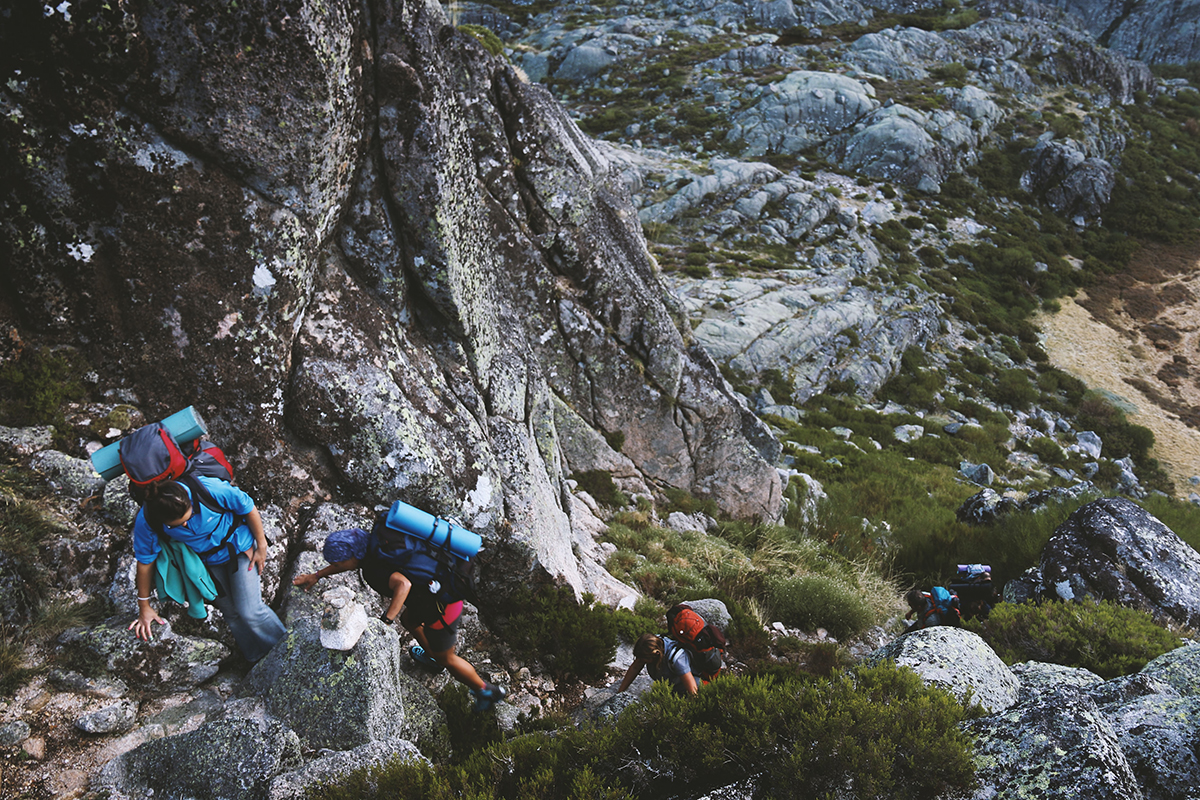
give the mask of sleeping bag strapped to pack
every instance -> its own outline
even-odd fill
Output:
[[[367,551],[370,556],[402,573],[415,585],[427,586],[440,605],[447,605],[463,599],[476,604],[474,556],[481,548],[482,540],[478,535],[449,520],[433,516],[397,500],[388,511],[378,515],[370,535]]]
[[[144,500],[146,487],[158,481],[182,479],[185,475],[210,477],[233,482],[233,467],[219,447],[202,438],[207,431],[203,420],[191,406],[161,421],[143,426],[120,440],[96,451],[91,457],[94,467],[105,480],[111,480],[124,472],[130,479],[129,493],[140,506]],[[207,494],[202,488],[200,500],[205,501]]]

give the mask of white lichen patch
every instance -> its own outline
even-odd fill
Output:
[[[70,256],[76,260],[88,264],[96,251],[94,246],[86,242],[74,242],[67,245],[67,251]]]
[[[252,280],[254,284],[256,294],[264,294],[269,293],[276,283],[276,279],[269,269],[264,264],[260,264],[255,267]]]

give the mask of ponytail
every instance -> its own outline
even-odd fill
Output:
[[[665,653],[664,643],[661,637],[648,633],[642,635],[633,646],[633,653],[635,658],[647,662],[648,665],[652,665],[651,674],[661,673],[662,664]]]
[[[146,497],[143,509],[146,521],[152,525],[159,526],[182,518],[192,506],[190,497],[185,487],[174,481],[163,481],[154,483],[146,487]]]

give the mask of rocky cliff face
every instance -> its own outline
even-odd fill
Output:
[[[1200,59],[1200,4],[1192,0],[1178,0],[1174,2],[1150,2],[1134,3],[1123,0],[1052,0],[1048,5],[1058,6],[1075,14],[1082,19],[1091,33],[1104,44],[1137,59],[1152,63],[1186,63]]]
[[[288,522],[301,504],[342,492],[374,504],[399,498],[463,518],[490,539],[510,542],[531,562],[585,589],[570,546],[569,475],[609,462],[623,463],[629,491],[676,486],[714,499],[733,515],[775,517],[781,490],[772,463],[779,447],[683,331],[647,255],[637,219],[609,161],[547,95],[450,25],[437,2],[263,3],[169,2],[138,6],[87,3],[6,11],[2,225],[4,356],[37,346],[71,346],[88,362],[95,394],[137,405],[150,417],[194,404],[233,456],[241,482],[264,503],[279,502]]]

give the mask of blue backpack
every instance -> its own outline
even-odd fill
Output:
[[[416,586],[427,586],[440,606],[463,600],[477,604],[475,567],[472,559],[463,559],[453,555],[449,549],[432,543],[428,540],[388,526],[386,511],[377,516],[368,540],[367,549],[368,556],[379,561],[404,574]]]
[[[961,619],[959,608],[959,598],[943,586],[933,586],[930,593],[931,607],[929,614],[937,613],[941,619],[941,624],[952,626],[961,626]]]

